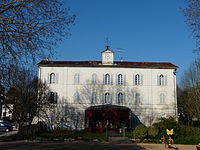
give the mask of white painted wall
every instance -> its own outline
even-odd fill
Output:
[[[177,116],[177,109],[176,86],[176,76],[174,75],[175,69],[159,69],[137,68],[127,68],[105,67],[49,67],[39,66],[39,76],[41,80],[47,82],[47,83],[51,90],[58,93],[58,104],[63,103],[68,104],[78,109],[83,113],[86,108],[93,105],[87,100],[82,100],[81,104],[74,103],[74,94],[77,92],[83,92],[83,88],[89,83],[87,81],[92,79],[92,74],[96,73],[98,80],[102,84],[101,87],[105,92],[108,91],[115,93],[117,89],[125,92],[126,98],[126,102],[122,105],[129,107],[133,113],[137,115],[142,123],[149,125],[158,118],[162,117],[173,116]],[[113,76],[113,85],[103,85],[103,76],[107,73]],[[116,74],[122,74],[126,76],[126,81],[125,85],[116,85]],[[167,85],[161,86],[158,85],[158,76],[161,74],[165,75],[167,79]],[[137,73],[143,76],[142,85],[134,85],[134,77]],[[129,91],[133,91],[133,94],[137,92],[141,94],[141,104],[135,106],[135,100],[134,95]],[[48,84],[48,78],[51,73],[55,73],[56,77],[56,83],[52,84]],[[76,85],[74,81],[74,75],[78,73],[80,76],[80,83]],[[160,105],[160,96],[161,92],[165,94],[165,103]],[[114,101],[116,101],[116,97],[114,96],[113,104],[115,104]],[[100,105],[100,102],[97,104]]]

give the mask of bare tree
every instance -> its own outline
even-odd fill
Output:
[[[193,36],[196,41],[197,45],[197,50],[196,48],[195,52],[199,52],[200,50],[200,16],[199,18],[200,12],[200,0],[185,0],[185,1],[187,5],[187,7],[183,9],[183,13],[186,19],[186,22],[191,31]]]
[[[57,45],[57,42],[62,40],[62,38],[68,36],[70,29],[74,22],[75,15],[69,14],[69,9],[64,7],[62,0],[1,0],[0,3],[0,58],[9,57],[15,58],[15,61],[20,62],[25,61],[26,63],[31,62],[31,60],[35,61],[37,58],[41,58],[48,57],[52,54],[53,50],[53,46]]]
[[[196,120],[200,121],[200,81],[200,76],[199,78],[200,70],[200,59],[196,59],[185,72],[181,80],[181,85],[182,91],[180,95],[179,93],[178,99],[178,103],[179,115],[186,119],[186,122],[189,124],[187,125],[191,125],[192,119],[198,119]]]
[[[72,130],[76,130],[81,129],[84,125],[83,123],[84,117],[82,113],[74,107],[68,103],[64,101],[61,101],[57,103],[56,107],[51,111],[52,113],[48,114],[52,117],[51,124],[51,125],[57,128],[66,128]]]
[[[47,110],[51,108],[53,106],[49,101],[49,94],[48,96],[49,91],[48,88],[45,83],[40,82],[36,77],[32,75],[32,74],[29,70],[16,68],[16,70],[15,74],[11,74],[12,77],[9,82],[10,83],[10,88],[6,94],[7,100],[4,101],[5,106],[7,107],[12,114],[13,118],[17,123],[19,127],[19,130],[23,125],[30,124],[31,124],[33,120],[35,117],[39,118],[43,118],[44,116],[43,114],[47,113]],[[9,104],[13,104],[13,108],[11,108]]]

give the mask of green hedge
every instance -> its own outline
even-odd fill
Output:
[[[105,133],[96,133],[81,131],[73,131],[57,129],[58,130],[55,130],[39,133],[32,135],[34,134],[18,134],[6,137],[0,137],[0,141],[5,140],[30,140],[47,141],[73,141],[78,140],[89,141],[93,140],[102,141],[107,141],[108,139],[106,137]]]
[[[166,138],[164,139],[168,139],[169,137],[166,132],[166,129],[173,129],[174,131],[173,135],[171,136],[175,143],[178,144],[199,144],[200,142],[200,131],[198,128],[190,127],[182,125],[176,121],[173,117],[168,117],[170,118],[162,118],[156,123],[149,127],[145,127],[144,125],[140,125],[136,127],[134,131],[126,134],[126,136],[130,137],[131,138],[138,142],[156,142],[156,143],[160,142],[161,138],[164,137]]]

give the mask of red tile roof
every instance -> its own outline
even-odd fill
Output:
[[[111,65],[103,65],[101,61],[50,61],[44,60],[39,63],[38,62],[38,66],[53,67],[112,67],[129,68],[151,68],[168,69],[174,69],[178,68],[177,66],[171,63],[165,62],[130,62],[122,61],[124,62],[117,61],[113,62],[115,63]]]

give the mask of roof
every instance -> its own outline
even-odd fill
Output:
[[[86,109],[87,110],[93,110],[102,109],[106,109],[119,110],[129,110],[130,112],[130,109],[128,107],[115,105],[107,104],[108,105],[103,105],[91,106]]]
[[[114,67],[125,68],[147,68],[164,69],[174,69],[178,68],[177,66],[171,63],[167,62],[132,62],[122,61],[124,62],[118,61],[114,61],[114,63],[109,65],[105,65],[100,61],[51,61],[43,60],[37,65],[40,67],[109,67],[116,68]]]
[[[108,52],[111,53],[115,53],[111,50],[110,51],[110,46],[105,46],[106,49],[100,53]]]

